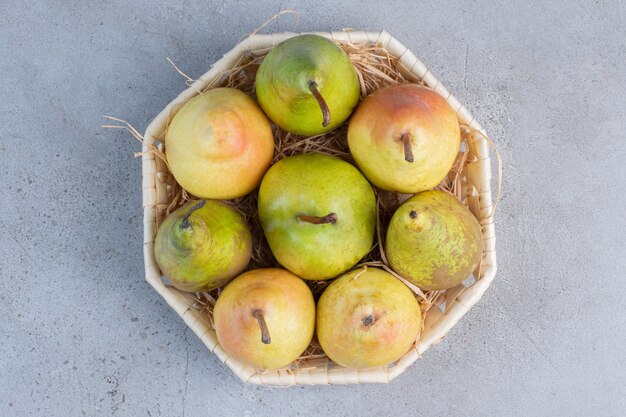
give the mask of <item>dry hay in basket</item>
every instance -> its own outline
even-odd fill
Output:
[[[421,80],[401,65],[398,58],[379,45],[370,42],[356,43],[338,42],[339,46],[347,53],[353,63],[357,73],[363,98],[376,90],[391,84],[409,82],[423,84]],[[392,271],[387,262],[384,251],[384,232],[395,209],[410,196],[380,190],[374,187],[377,198],[378,210],[377,234],[373,247],[358,265],[365,268],[369,266],[383,268],[405,282],[415,293],[425,316],[431,307],[445,301],[446,291],[422,291]],[[273,125],[275,148],[274,162],[288,156],[311,152],[335,155],[354,164],[347,145],[347,122],[330,132],[312,137],[303,137],[286,132]],[[257,214],[257,191],[228,202],[244,216],[251,228],[254,242],[252,257],[248,269],[279,266],[266,241]],[[256,72],[269,49],[244,53],[232,68],[214,79],[200,94],[217,87],[230,87],[239,89],[254,97],[254,85]],[[450,192],[463,203],[467,194],[467,186],[464,176],[464,169],[468,162],[476,159],[467,145],[469,135],[481,133],[471,130],[466,124],[461,124],[462,143],[460,152],[449,174],[436,188]],[[161,211],[161,219],[194,197],[183,190],[170,173],[159,179],[167,184],[169,205],[156,208]],[[327,366],[331,366],[316,340],[291,367],[292,372],[317,366],[321,363]],[[213,327],[212,310],[220,290],[195,294],[194,307],[206,313],[209,323]],[[162,137],[150,146],[155,155],[167,164],[167,152],[164,142],[165,130]],[[330,281],[307,281],[317,299]],[[107,126],[126,128],[135,137],[143,141],[141,135],[131,126],[118,119],[112,119],[126,124],[123,126]],[[188,85],[193,81],[170,61],[177,71],[185,77]]]

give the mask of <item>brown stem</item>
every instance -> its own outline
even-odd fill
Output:
[[[325,127],[330,123],[330,117],[331,119],[330,111],[325,100],[324,99],[317,88],[317,83],[314,81],[309,81],[309,88],[311,92],[315,98],[318,102],[322,112],[323,118],[322,126]]]
[[[267,344],[271,344],[271,339],[269,331],[262,310],[258,308],[254,308],[252,312],[253,316],[257,319],[261,332],[261,339],[262,343]]]
[[[301,214],[297,216],[298,220],[309,223],[314,224],[336,224],[338,220],[336,213],[332,212],[327,215],[322,217],[305,215],[306,214]]]
[[[182,229],[186,229],[190,227],[190,225],[189,218],[192,213],[201,208],[206,204],[206,200],[202,200],[190,208],[188,212],[184,215],[180,224],[180,228]]]
[[[401,138],[402,141],[404,146],[404,150],[405,160],[408,162],[413,163],[414,161],[414,157],[412,149],[411,138],[411,134],[409,133],[404,133]]]
[[[363,324],[367,327],[371,327],[375,322],[376,320],[374,316],[370,314],[371,315],[364,316],[362,320]]]

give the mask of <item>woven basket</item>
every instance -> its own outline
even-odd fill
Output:
[[[469,150],[469,161],[462,171],[465,202],[482,226],[484,249],[481,265],[475,273],[475,282],[455,287],[440,295],[438,308],[431,308],[426,315],[422,333],[414,348],[398,361],[387,366],[362,370],[348,369],[336,365],[326,358],[308,363],[306,367],[288,368],[272,371],[257,371],[228,356],[220,346],[210,324],[208,315],[195,307],[196,300],[192,294],[187,294],[165,284],[155,259],[154,244],[157,227],[164,218],[164,208],[169,205],[166,181],[169,175],[167,165],[153,153],[153,145],[158,138],[162,138],[168,123],[181,106],[218,78],[226,70],[232,68],[243,54],[273,47],[297,33],[278,33],[267,35],[254,34],[241,42],[214,64],[212,68],[168,105],[149,125],[144,136],[142,163],[142,181],[144,216],[144,245],[145,277],[150,284],[168,303],[211,351],[244,382],[275,386],[331,384],[388,383],[414,362],[431,346],[441,340],[454,325],[481,297],[493,279],[496,271],[495,232],[493,222],[493,207],[491,187],[490,143],[484,131],[471,115],[406,47],[386,32],[367,32],[347,31],[316,34],[341,42],[374,42],[386,49],[389,53],[400,58],[400,64],[429,87],[440,93],[457,112],[459,120],[470,128],[472,132],[465,136]]]

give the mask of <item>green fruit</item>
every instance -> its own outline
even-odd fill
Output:
[[[415,342],[420,330],[422,321],[419,304],[410,289],[399,280],[387,272],[376,268],[362,268],[350,272],[333,281],[323,293],[318,302],[316,331],[318,339],[324,351],[334,362],[349,368],[367,368],[386,365],[401,358]]]
[[[201,200],[189,202],[169,215],[163,222],[158,230],[155,243],[155,258],[162,272],[175,287],[185,291],[196,292],[209,290],[224,285],[247,267],[251,255],[252,241],[251,233],[242,215],[225,203],[213,200]]]
[[[304,279],[319,280],[335,277],[355,265],[370,249],[373,243],[376,221],[376,203],[374,193],[369,183],[355,167],[337,157],[319,154],[303,154],[282,159],[269,169],[262,181],[259,192],[258,211],[264,232],[273,254],[284,267]]]
[[[256,94],[262,108],[272,121],[284,130],[293,133],[306,136],[312,136],[326,132],[338,126],[347,119],[358,102],[360,93],[359,83],[354,67],[343,50],[330,40],[316,35],[302,35],[288,39],[270,51],[264,59],[256,74]]]
[[[282,269],[269,268],[249,271],[239,276],[226,286],[218,298],[213,314],[216,334],[221,347],[230,355],[252,367],[259,369],[272,369],[288,365],[300,356],[311,342],[315,325],[315,303],[311,291],[303,281],[291,273]]]
[[[422,289],[435,290],[450,288],[459,284],[477,267],[482,255],[482,235],[480,226],[475,216],[452,195],[443,191],[426,191],[416,195],[405,202],[394,213],[387,231],[385,250],[389,263],[395,271]]]

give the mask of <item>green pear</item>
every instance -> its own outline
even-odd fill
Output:
[[[360,94],[360,88],[355,69],[344,51],[329,39],[316,35],[307,34],[293,37],[283,42],[268,53],[261,64],[256,75],[256,93],[258,101],[265,112],[274,123],[286,131],[305,136],[317,135],[328,131],[338,126],[347,119],[358,102]]]
[[[221,293],[214,308],[213,317],[217,337],[221,347],[230,355],[254,368],[261,369],[273,369],[287,365],[299,357],[311,342],[315,325],[315,303],[311,291],[303,281],[288,271],[270,268],[249,271],[239,276],[229,283]]]
[[[401,358],[415,342],[421,328],[422,320],[420,307],[414,295],[406,285],[386,271],[375,268],[360,268],[343,275],[331,283],[324,291],[317,304],[317,321],[316,330],[318,339],[324,351],[330,359],[342,366],[350,368],[367,368],[386,365]]]
[[[376,202],[372,187],[354,166],[336,157],[312,153],[284,158],[271,167],[262,180],[259,192],[258,211],[262,227],[273,254],[281,265],[303,279],[320,280],[332,278],[353,267],[370,249],[373,243],[376,221]]]
[[[407,200],[395,211],[388,228],[385,249],[387,258],[393,270],[420,288],[428,290],[437,290],[450,288],[459,284],[477,267],[482,255],[482,237],[481,228],[475,216],[452,195],[444,191],[434,190],[420,193]]]
[[[163,222],[158,230],[155,243],[155,257],[160,269],[173,286],[184,291],[196,292],[208,290],[222,286],[243,271],[250,260],[252,245],[251,233],[242,215],[225,203],[214,200],[201,200],[189,202],[169,215]]]

